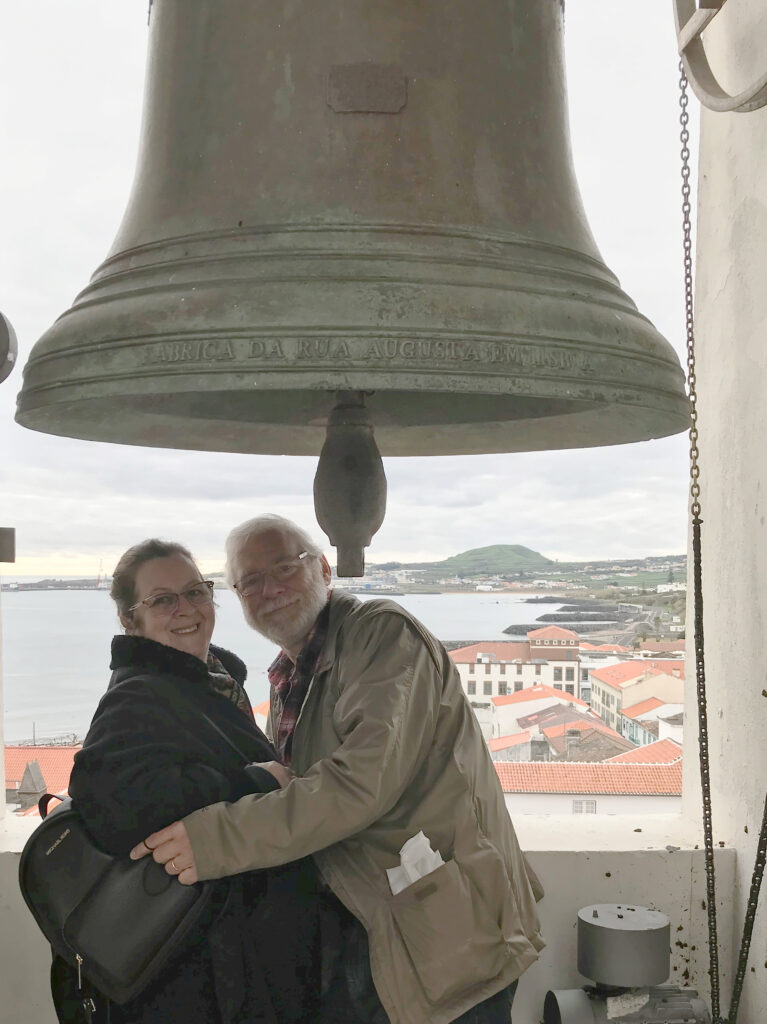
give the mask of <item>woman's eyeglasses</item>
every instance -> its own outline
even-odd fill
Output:
[[[266,571],[250,573],[237,582],[232,584],[233,587],[242,598],[262,594],[267,577],[279,584],[288,580],[296,574],[309,556],[309,552],[303,551],[296,558],[279,562]]]
[[[173,614],[178,608],[180,600],[183,596],[192,606],[201,606],[211,603],[213,599],[214,582],[210,580],[203,580],[179,593],[171,592],[165,592],[153,595],[138,602],[128,610],[133,611],[144,605],[148,610],[167,615]]]

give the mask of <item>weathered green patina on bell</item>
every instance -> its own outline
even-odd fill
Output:
[[[25,369],[17,420],[32,429],[85,438],[141,445],[256,453],[317,454],[338,391],[364,391],[378,446],[384,456],[523,451],[623,443],[672,434],[689,426],[682,371],[673,349],[636,309],[602,261],[586,221],[572,167],[566,115],[561,0],[334,0],[333,4],[306,0],[154,0],[142,140],[133,193],[112,251],[72,306],[37,343]]]

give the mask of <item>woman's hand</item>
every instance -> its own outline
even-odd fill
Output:
[[[281,788],[285,788],[290,781],[296,776],[290,768],[276,761],[269,761],[267,762],[257,762],[258,766],[268,771],[278,782]]]
[[[150,853],[156,862],[165,866],[166,873],[176,876],[183,885],[191,885],[198,881],[195,859],[187,831],[182,821],[178,821],[165,828],[150,835],[130,851],[129,858],[136,860]]]

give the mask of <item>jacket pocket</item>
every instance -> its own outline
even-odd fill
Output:
[[[500,930],[499,913],[491,913],[453,859],[388,899],[390,908],[403,942],[425,994],[431,1003],[436,1004],[497,975],[508,957],[507,948]]]

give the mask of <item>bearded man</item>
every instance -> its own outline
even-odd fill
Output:
[[[269,514],[235,527],[227,541],[227,579],[238,595],[248,624],[282,648],[268,672],[271,686],[269,732],[282,760],[282,790],[209,806],[152,835],[131,853],[137,857],[149,852],[184,884],[285,863],[312,854],[323,884],[323,1022],[507,1024],[516,981],[543,948],[535,906],[542,893],[519,848],[494,767],[453,663],[437,640],[403,608],[388,599],[363,602],[339,590],[328,591],[332,571],[320,548],[293,522]],[[400,866],[400,848],[420,833],[444,862],[398,890],[387,872]]]

